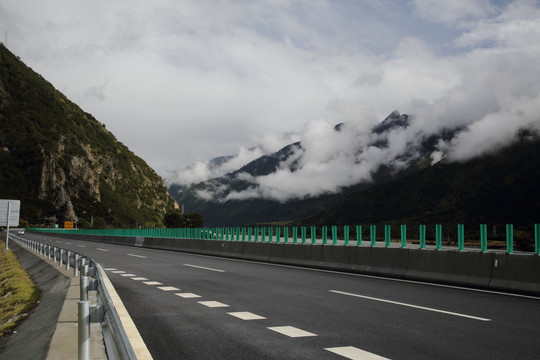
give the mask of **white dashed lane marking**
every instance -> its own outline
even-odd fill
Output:
[[[327,348],[325,350],[329,351],[338,355],[340,355],[348,359],[355,360],[388,360],[388,358],[382,357],[368,352],[352,346],[343,347]]]
[[[125,255],[139,258],[143,258],[145,259],[148,257],[134,254],[129,254],[129,253]]]
[[[199,304],[212,308],[225,307],[229,307],[229,305],[224,304],[220,302],[214,301],[200,301]]]
[[[200,266],[188,264],[184,264],[184,266],[196,268],[201,269],[217,272],[226,272],[223,270],[211,268]]]
[[[177,293],[174,295],[176,295],[183,298],[199,298],[202,297],[198,295],[193,293]]]
[[[163,287],[159,287],[157,288],[163,291],[177,291],[181,290],[175,287],[169,286],[165,286]]]
[[[77,245],[77,246],[82,248],[86,248],[86,246],[84,245]]]
[[[118,270],[115,268],[106,268],[103,270],[109,271]]]
[[[130,279],[133,279],[131,280],[142,281],[147,281],[148,279],[144,277],[134,277]]]
[[[110,250],[99,248],[96,249],[100,251],[108,252]]]
[[[437,309],[421,306],[399,302],[383,299],[350,293],[333,290],[329,291],[338,294],[344,295],[366,299],[381,302],[397,305],[418,309],[423,310],[445,314],[455,316],[467,318],[482,321],[492,321],[489,319],[483,318],[464,314]]]
[[[228,314],[235,317],[239,318],[243,320],[262,320],[267,318],[251,313],[252,312],[229,312]]]
[[[306,331],[290,326],[281,326],[279,327],[268,327],[268,329],[282,334],[293,338],[302,337],[308,337],[317,336],[316,334]]]
[[[142,283],[145,283],[143,284],[150,285],[163,285],[162,283],[155,281],[146,281]]]
[[[120,270],[114,270],[110,272],[113,272],[111,273],[118,274],[123,274],[127,272]]]
[[[120,274],[121,276],[126,277],[133,277],[137,275],[133,274]]]

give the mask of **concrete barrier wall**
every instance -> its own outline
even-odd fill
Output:
[[[463,252],[453,251],[370,247],[287,244],[244,242],[213,240],[157,238],[116,237],[107,236],[54,234],[54,236],[74,238],[115,244],[194,253],[290,265],[349,272],[447,284],[540,295],[540,256],[532,254],[525,255],[488,252],[465,251]]]

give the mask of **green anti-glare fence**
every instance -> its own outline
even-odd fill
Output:
[[[328,226],[317,227],[311,226],[308,231],[307,227],[248,227],[190,228],[182,228],[126,229],[64,229],[32,228],[28,230],[52,233],[75,234],[102,236],[193,239],[246,242],[278,243],[290,244],[289,234],[292,234],[292,243],[297,245],[300,239],[302,245],[316,245],[365,246],[363,242],[364,234],[362,224],[351,227],[346,225],[341,228],[334,226],[330,227],[332,239],[331,245],[328,241]],[[443,228],[441,224],[437,224],[428,231],[427,226],[422,224],[418,229],[418,240],[407,240],[407,225],[400,225],[400,239],[392,239],[391,225],[385,225],[383,240],[377,238],[377,232],[376,225],[370,225],[369,229],[365,228],[369,235],[369,242],[367,246],[376,247],[374,246],[392,247],[392,241],[402,248],[406,248],[412,244],[418,244],[419,249],[426,249],[427,238],[429,233],[431,248],[438,250],[443,249]],[[458,251],[465,251],[465,228],[464,224],[458,224],[456,233],[447,229],[445,249],[457,248]],[[488,229],[487,224],[480,224],[479,231],[468,235],[472,242],[479,239],[480,251],[484,252],[488,251]],[[514,229],[513,224],[506,224],[506,253],[510,254],[514,253]],[[534,253],[540,256],[540,224],[534,224]],[[450,240],[450,236],[457,239],[457,243]],[[468,249],[474,249],[475,245],[469,245]],[[357,240],[351,242],[351,236]],[[320,238],[316,237],[320,230]]]

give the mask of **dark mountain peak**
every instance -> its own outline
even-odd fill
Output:
[[[410,123],[408,114],[400,114],[399,110],[395,110],[380,123],[373,127],[372,132],[376,134],[381,134],[390,130],[398,128],[404,128],[408,127]]]

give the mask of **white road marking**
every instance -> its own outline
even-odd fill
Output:
[[[282,334],[293,338],[300,337],[308,337],[317,336],[316,334],[309,332],[290,326],[281,326],[279,327],[268,327],[268,329]]]
[[[175,287],[170,286],[167,286],[163,287],[159,287],[157,288],[163,291],[177,291],[181,290]]]
[[[72,244],[69,242],[64,243],[70,245]]]
[[[129,254],[130,253],[126,254],[126,255],[134,257],[143,258],[148,258],[145,256],[137,255],[133,254]]]
[[[266,319],[266,318],[252,313],[250,312],[230,312],[227,314],[234,316],[243,320],[259,320]]]
[[[137,275],[129,273],[127,274],[120,274],[121,276],[126,277],[133,277]]]
[[[145,283],[143,284],[150,285],[163,285],[162,283],[155,281],[147,281],[142,283]]]
[[[84,245],[77,245],[77,246],[82,248],[86,248],[86,246]]]
[[[202,297],[198,295],[193,293],[176,293],[175,295],[179,296],[183,298],[199,298]]]
[[[352,360],[388,360],[388,358],[382,357],[357,348],[350,346],[345,347],[325,348],[325,350],[332,352],[336,354]]]
[[[96,249],[100,251],[108,252],[110,250],[99,248]]]
[[[214,301],[200,301],[199,304],[212,308],[223,307],[229,307],[229,305],[224,304],[220,302]]]
[[[147,278],[143,277],[134,277],[130,279],[138,281],[143,281],[144,279],[144,281],[148,280]]]
[[[118,270],[115,268],[106,268],[103,270],[109,271]]]
[[[114,270],[110,272],[117,274],[123,274],[127,272],[120,270]]]
[[[219,272],[226,272],[223,270],[211,268],[200,266],[188,264],[184,264],[184,266],[186,266],[196,268],[212,271]]]
[[[403,306],[440,313],[472,319],[482,321],[491,321],[491,319],[483,318],[464,314],[453,312],[446,311],[432,308],[399,302],[388,300],[361,295],[350,293],[333,290],[330,290],[330,292],[345,295],[361,298],[398,305]]]

